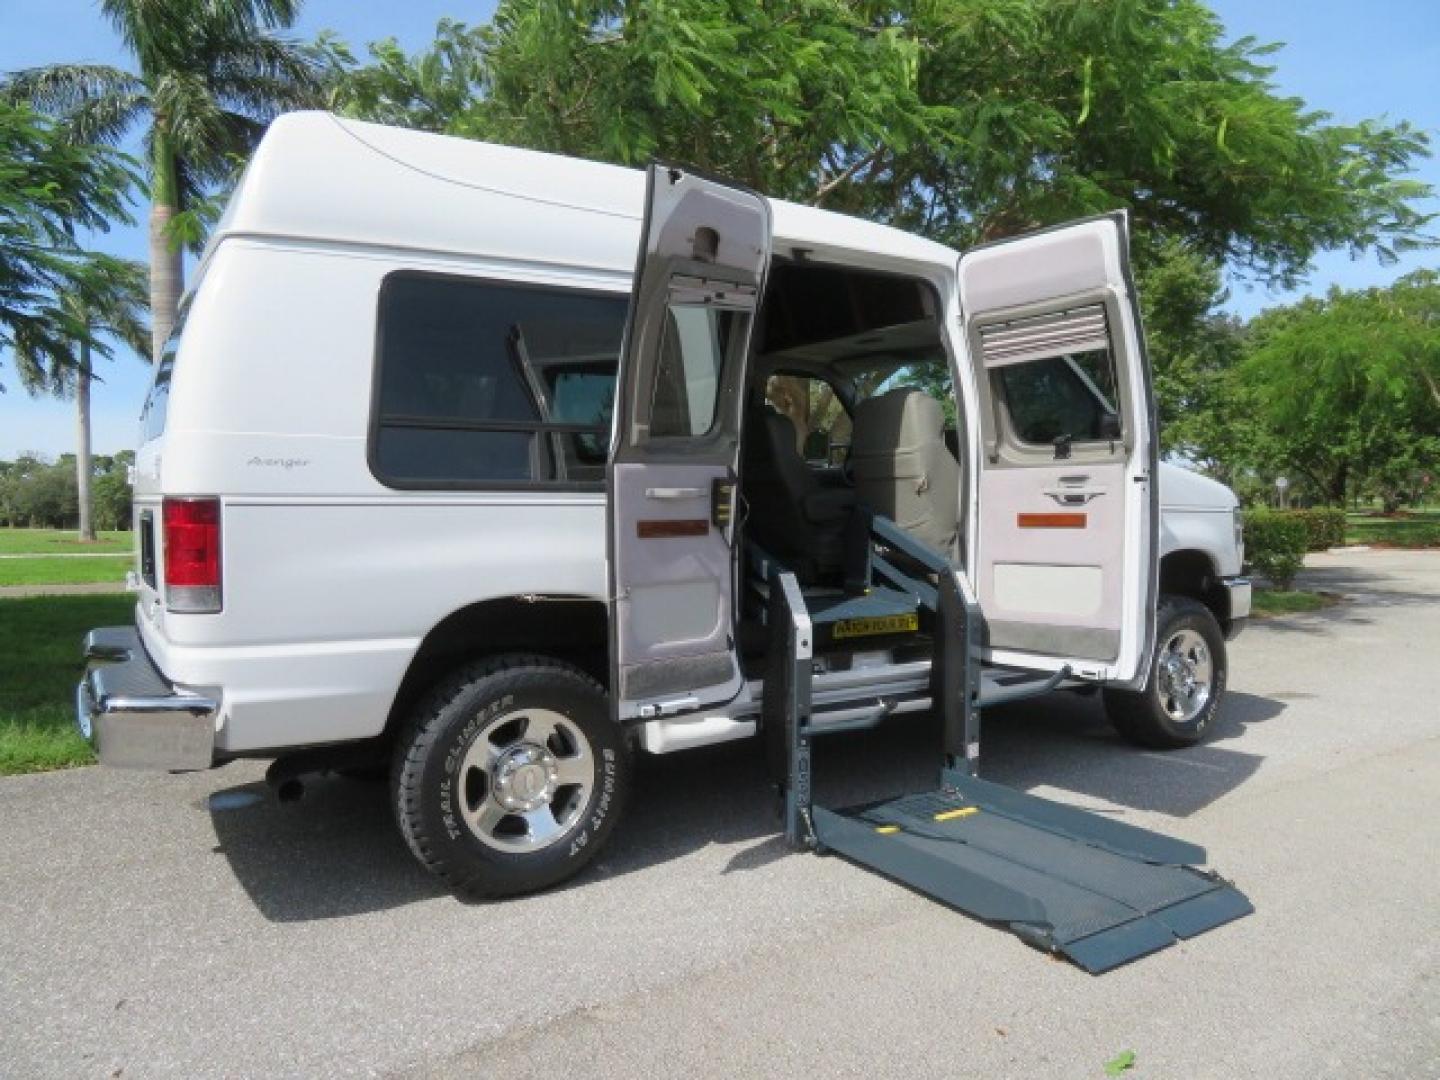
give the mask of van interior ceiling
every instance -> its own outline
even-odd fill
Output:
[[[961,478],[954,406],[941,404],[951,390],[950,365],[940,334],[941,304],[935,289],[924,279],[778,257],[771,269],[757,332],[742,438],[741,488],[747,539],[796,572],[802,585],[834,588],[842,583],[847,524],[857,501],[890,518],[927,545],[959,557]]]

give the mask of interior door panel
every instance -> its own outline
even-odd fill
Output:
[[[661,717],[700,710],[732,700],[744,686],[734,641],[734,507],[716,501],[734,499],[745,369],[751,331],[770,256],[770,204],[758,194],[661,164],[650,168],[640,256],[617,380],[614,431],[607,475],[613,702],[618,719]]]
[[[1142,677],[1153,634],[1158,515],[1153,487],[1157,461],[1150,382],[1128,262],[1128,225],[1123,215],[1109,215],[989,245],[962,255],[959,268],[961,311],[977,386],[983,450],[979,478],[979,526],[974,568],[991,661],[1054,670],[1067,663],[1079,674],[1127,683]]]

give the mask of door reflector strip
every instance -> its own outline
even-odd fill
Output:
[[[1087,513],[1021,513],[1016,516],[1019,528],[1078,528],[1082,529],[1087,527]]]
[[[641,520],[637,522],[637,534],[639,538],[652,539],[695,537],[702,537],[708,534],[710,527],[709,521],[702,519],[684,519],[680,520]]]

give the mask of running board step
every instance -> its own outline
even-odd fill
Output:
[[[1218,876],[1194,868],[1205,861],[1204,848],[946,769],[942,789],[839,811],[813,808],[813,826],[818,844],[979,919],[1004,925],[1032,946],[1064,955],[1090,973],[1102,973],[1253,912],[1249,899]]]
[[[988,708],[1011,703],[1051,693],[1071,676],[1071,669],[1068,665],[1047,676],[1030,674],[983,672],[976,707]]]

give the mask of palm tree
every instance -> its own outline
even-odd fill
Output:
[[[111,259],[103,285],[82,299],[78,293],[67,293],[61,301],[66,310],[66,323],[81,329],[67,350],[52,340],[40,348],[26,338],[16,338],[13,349],[14,364],[21,384],[34,396],[47,392],[64,397],[73,393],[77,412],[77,444],[76,463],[79,512],[79,539],[94,542],[91,488],[92,471],[90,399],[94,352],[110,355],[109,340],[119,340],[144,357],[150,340],[144,317],[146,302],[146,268],[137,262]]]
[[[15,72],[6,81],[6,94],[64,119],[79,143],[119,144],[136,125],[148,122],[145,138],[151,205],[149,229],[150,266],[151,356],[157,359],[173,327],[184,280],[179,216],[197,207],[204,191],[229,179],[276,113],[320,104],[322,63],[317,52],[274,33],[294,25],[302,0],[100,0],[100,5],[135,60],[138,73],[102,65],[61,64]]]

